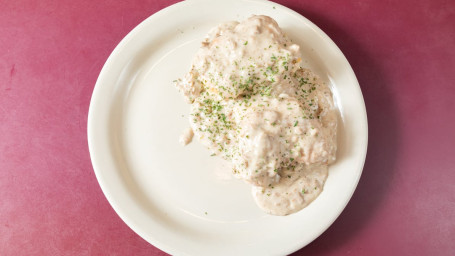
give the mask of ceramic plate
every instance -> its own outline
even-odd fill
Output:
[[[151,16],[129,33],[114,50],[101,71],[92,96],[88,121],[88,140],[91,157],[96,176],[103,191],[111,205],[128,226],[151,244],[171,254],[184,255],[270,255],[289,254],[308,244],[328,228],[339,215],[353,194],[361,174],[366,154],[367,142],[367,122],[364,102],[357,80],[348,62],[342,53],[326,34],[308,20],[292,10],[272,2],[245,0],[224,1],[202,0],[190,0],[173,5]],[[306,208],[295,214],[282,217],[267,215],[257,207],[252,197],[249,185],[232,177],[230,172],[217,157],[210,157],[210,153],[196,141],[185,147],[181,146],[178,141],[182,131],[189,126],[188,115],[189,107],[173,85],[173,80],[183,76],[189,69],[191,61],[206,33],[213,27],[222,22],[246,19],[253,14],[271,15],[295,43],[300,45],[307,65],[331,86],[340,115],[338,161],[330,166],[328,179],[320,196]]]

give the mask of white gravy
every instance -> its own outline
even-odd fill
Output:
[[[190,124],[195,136],[215,154],[233,163],[233,172],[235,176],[253,185],[253,195],[258,205],[266,212],[276,215],[285,215],[293,213],[305,207],[320,194],[328,174],[327,166],[335,160],[336,150],[336,134],[337,120],[331,90],[311,71],[301,67],[302,56],[299,51],[300,47],[289,40],[272,18],[265,16],[253,16],[245,21],[224,23],[210,31],[196,55],[190,70],[184,78],[177,81],[176,86],[191,105]],[[191,132],[186,131],[182,138],[183,145],[189,143],[192,139],[186,139]]]

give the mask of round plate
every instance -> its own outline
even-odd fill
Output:
[[[359,85],[349,63],[339,49],[319,28],[296,12],[272,2],[245,0],[224,1],[192,0],[178,3],[154,14],[129,33],[114,50],[101,71],[92,96],[88,120],[88,139],[91,158],[98,182],[111,205],[128,226],[153,245],[171,254],[188,255],[271,255],[291,253],[308,244],[328,228],[339,215],[353,194],[361,174],[366,154],[367,142],[367,123],[365,107]],[[336,163],[330,166],[328,179],[320,196],[306,208],[299,212],[288,216],[273,216],[263,213],[256,205],[251,195],[250,186],[234,178],[218,157],[210,157],[210,153],[196,141],[185,147],[179,145],[179,135],[189,125],[187,116],[189,107],[173,85],[173,80],[183,76],[189,69],[193,57],[205,35],[213,27],[222,22],[247,19],[253,14],[270,15],[294,41],[301,46],[306,65],[321,77],[333,90],[336,103],[340,111],[339,126],[339,147]]]

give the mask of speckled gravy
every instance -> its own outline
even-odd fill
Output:
[[[337,120],[331,91],[314,73],[301,67],[302,58],[299,47],[286,37],[273,19],[266,16],[253,16],[245,21],[224,23],[215,28],[209,33],[195,57],[191,69],[183,79],[179,79],[176,85],[191,105],[190,124],[195,136],[215,154],[232,162],[234,175],[253,185],[253,196],[260,207],[270,214],[285,215],[295,212],[305,207],[320,194],[328,174],[327,166],[335,160],[336,150],[336,134]],[[181,140],[183,144],[190,143],[193,132],[187,130]]]

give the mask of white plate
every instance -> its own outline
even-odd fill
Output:
[[[224,1],[202,0],[192,0],[178,3],[151,16],[127,35],[115,49],[102,69],[93,93],[88,120],[88,141],[93,166],[100,185],[109,202],[126,224],[147,241],[168,253],[182,255],[267,255],[288,254],[308,244],[328,228],[345,207],[355,189],[361,174],[366,154],[367,142],[367,119],[362,95],[356,78],[349,64],[337,46],[316,26],[298,13],[272,2],[245,0]],[[222,22],[245,19],[253,14],[262,14],[272,16],[290,37],[300,45],[308,65],[332,87],[340,112],[339,149],[337,162],[330,167],[330,173],[322,194],[309,206],[300,212],[284,217],[271,216],[264,213],[256,206],[250,192],[250,186],[233,178],[197,141],[184,148],[177,142],[181,131],[188,126],[187,115],[189,108],[171,82],[188,72],[192,58],[208,30]]]

